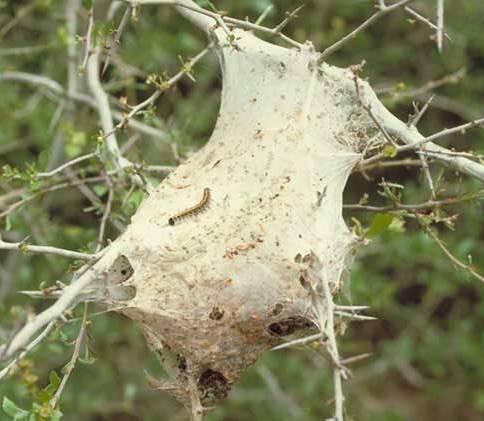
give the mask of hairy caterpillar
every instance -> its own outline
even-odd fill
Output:
[[[169,218],[168,221],[169,225],[173,225],[180,220],[197,214],[205,209],[208,203],[210,195],[210,191],[209,188],[204,188],[203,196],[199,203]]]

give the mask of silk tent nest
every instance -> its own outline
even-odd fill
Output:
[[[318,329],[324,334],[327,324],[317,298],[322,296],[321,277],[326,279],[332,293],[338,292],[358,240],[342,219],[342,194],[348,177],[370,138],[378,144],[380,135],[357,101],[354,72],[318,63],[319,56],[308,43],[302,50],[284,48],[261,40],[248,31],[232,30],[235,42],[230,42],[222,29],[216,29],[214,34],[223,77],[221,108],[212,136],[205,146],[168,176],[142,204],[125,233],[114,243],[105,258],[114,262],[98,292],[98,299],[142,324],[151,347],[159,354],[168,376],[158,387],[169,391],[188,407],[199,401],[204,407],[224,397],[243,371],[265,351],[289,337]]]

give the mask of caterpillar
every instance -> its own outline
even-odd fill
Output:
[[[210,192],[209,188],[204,188],[203,192],[203,196],[201,200],[195,205],[187,209],[182,211],[175,215],[169,218],[168,221],[169,225],[175,225],[175,223],[187,217],[193,216],[199,213],[205,209],[208,203],[210,196]]]

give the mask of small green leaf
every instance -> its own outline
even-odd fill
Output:
[[[40,181],[36,178],[34,178],[30,180],[30,184],[29,187],[30,191],[34,193],[39,191],[40,189]]]
[[[79,362],[85,365],[91,365],[93,364],[98,360],[94,357],[90,356],[86,356],[86,357],[79,358]]]
[[[82,4],[85,9],[91,9],[93,5],[93,0],[82,0]]]
[[[367,236],[373,237],[387,231],[393,220],[394,216],[390,214],[386,213],[377,213],[373,218],[370,227],[367,232]]]
[[[386,157],[394,158],[397,154],[397,149],[395,146],[391,145],[386,145],[383,149],[382,154]]]
[[[388,227],[388,231],[390,231],[400,233],[405,232],[405,219],[401,217],[395,216],[394,216],[392,221]]]
[[[56,411],[55,409],[51,415],[50,421],[60,421],[62,418],[63,414],[60,410],[56,409]]]
[[[5,396],[2,403],[2,407],[3,411],[15,421],[26,420],[29,415],[29,412],[23,409],[19,408],[16,404],[6,397]]]
[[[55,370],[51,370],[49,374],[49,377],[50,385],[54,386],[56,389],[59,385],[61,380],[60,378]]]
[[[44,403],[44,402],[48,402],[50,400],[51,396],[48,392],[44,390],[41,390],[37,392],[35,396],[38,401]]]
[[[108,190],[109,189],[107,185],[105,184],[98,184],[93,187],[94,192],[100,197],[104,195]]]
[[[57,37],[63,46],[67,46],[74,43],[74,38],[70,36],[66,27],[67,26],[62,25],[57,28]]]
[[[61,380],[56,371],[55,370],[51,370],[49,374],[49,384],[43,389],[49,396],[49,398],[53,396],[60,384]]]
[[[129,197],[128,202],[129,206],[133,209],[133,213],[137,209],[143,200],[144,196],[144,192],[140,190],[135,190]]]
[[[69,158],[73,158],[81,154],[84,148],[87,143],[87,138],[85,132],[77,131],[73,131],[70,135],[67,142],[65,146],[65,150],[66,154]]]

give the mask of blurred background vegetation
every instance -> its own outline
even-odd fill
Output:
[[[358,254],[348,286],[339,299],[341,303],[368,304],[377,321],[352,323],[339,343],[344,357],[370,352],[373,356],[352,366],[354,377],[346,386],[348,419],[375,421],[430,420],[484,420],[484,285],[463,270],[457,270],[432,240],[410,218],[398,229],[381,230]],[[419,126],[424,135],[461,123],[484,113],[484,1],[470,0],[463,2],[446,2],[446,29],[453,41],[446,41],[442,55],[437,52],[432,31],[400,11],[383,19],[330,58],[329,63],[345,67],[366,60],[363,76],[367,77],[387,106],[403,120],[410,114],[412,100],[424,101],[430,92],[414,91],[432,80],[446,80],[434,90],[434,103]],[[144,374],[163,375],[155,359],[148,350],[140,329],[126,318],[112,314],[90,316],[88,354],[83,353],[62,397],[61,408],[65,420],[118,421],[185,420],[183,409],[171,397],[149,388]],[[45,89],[23,83],[0,81],[0,162],[3,168],[0,183],[0,202],[9,192],[24,188],[23,198],[56,181],[40,184],[32,174],[48,167],[56,135],[65,139],[60,162],[95,150],[99,126],[96,112],[81,104],[58,115],[59,98]],[[316,347],[269,352],[247,372],[226,401],[206,418],[211,421],[276,420],[319,420],[332,414],[332,377],[330,364]],[[168,134],[163,139],[144,135],[137,139],[129,129],[118,136],[122,145],[132,142],[126,156],[132,161],[173,166],[202,146],[209,137],[218,113],[221,80],[213,53],[194,68],[195,83],[186,78],[157,101],[156,108],[145,116],[146,122]],[[103,78],[107,91],[116,98],[124,97],[133,105],[147,96],[152,88],[143,83],[149,73],[176,73],[181,67],[180,58],[189,59],[204,47],[207,40],[168,6],[142,7],[138,19],[129,21],[115,58]],[[0,71],[17,70],[47,76],[66,86],[66,51],[69,41],[65,18],[65,0],[8,1],[0,0]],[[30,234],[32,242],[73,249],[94,251],[101,212],[74,187],[38,197],[0,221],[3,238],[16,242]],[[39,311],[49,304],[22,296],[15,291],[52,286],[57,279],[67,281],[73,263],[62,258],[0,252],[0,333],[2,342],[30,311]],[[41,404],[38,393],[59,375],[71,356],[82,308],[73,312],[73,321],[55,330],[0,387],[0,394],[26,410]],[[285,33],[301,42],[309,39],[321,50],[366,19],[374,11],[372,0],[307,0],[297,19],[287,26]],[[367,192],[371,204],[387,204],[386,199],[377,193],[382,179],[404,185],[404,200],[410,204],[427,200],[429,192],[422,173],[418,167],[406,166],[354,174],[345,192],[345,203],[356,203]],[[479,271],[484,271],[484,211],[482,201],[460,204],[447,212],[459,214],[454,231],[439,225],[441,238],[462,261],[470,255]],[[272,27],[300,3],[284,0],[218,0],[214,5],[236,17],[256,19],[270,4],[274,7],[264,23]],[[482,189],[481,183],[432,164],[432,173],[446,196]],[[138,205],[142,193],[127,194],[129,186],[117,184],[112,220],[125,225]],[[484,132],[476,130],[442,139],[441,145],[453,145],[457,150],[484,153]],[[110,1],[95,1],[96,34],[100,41],[118,25],[124,9],[120,8],[111,21],[105,19]],[[355,217],[365,226],[371,225],[375,215],[363,212],[344,212],[349,225]],[[416,1],[415,9],[434,20],[436,1]],[[80,9],[78,35],[84,36],[87,26],[87,11]],[[106,186],[93,184],[92,191],[102,202],[106,202]],[[85,170],[86,176],[98,172],[101,164],[94,160]],[[119,234],[111,223],[108,237],[114,238]],[[84,78],[80,77],[80,90],[86,90]],[[81,39],[77,41],[80,53],[85,49]],[[91,304],[91,314],[103,310]],[[19,169],[21,180],[11,174]]]

